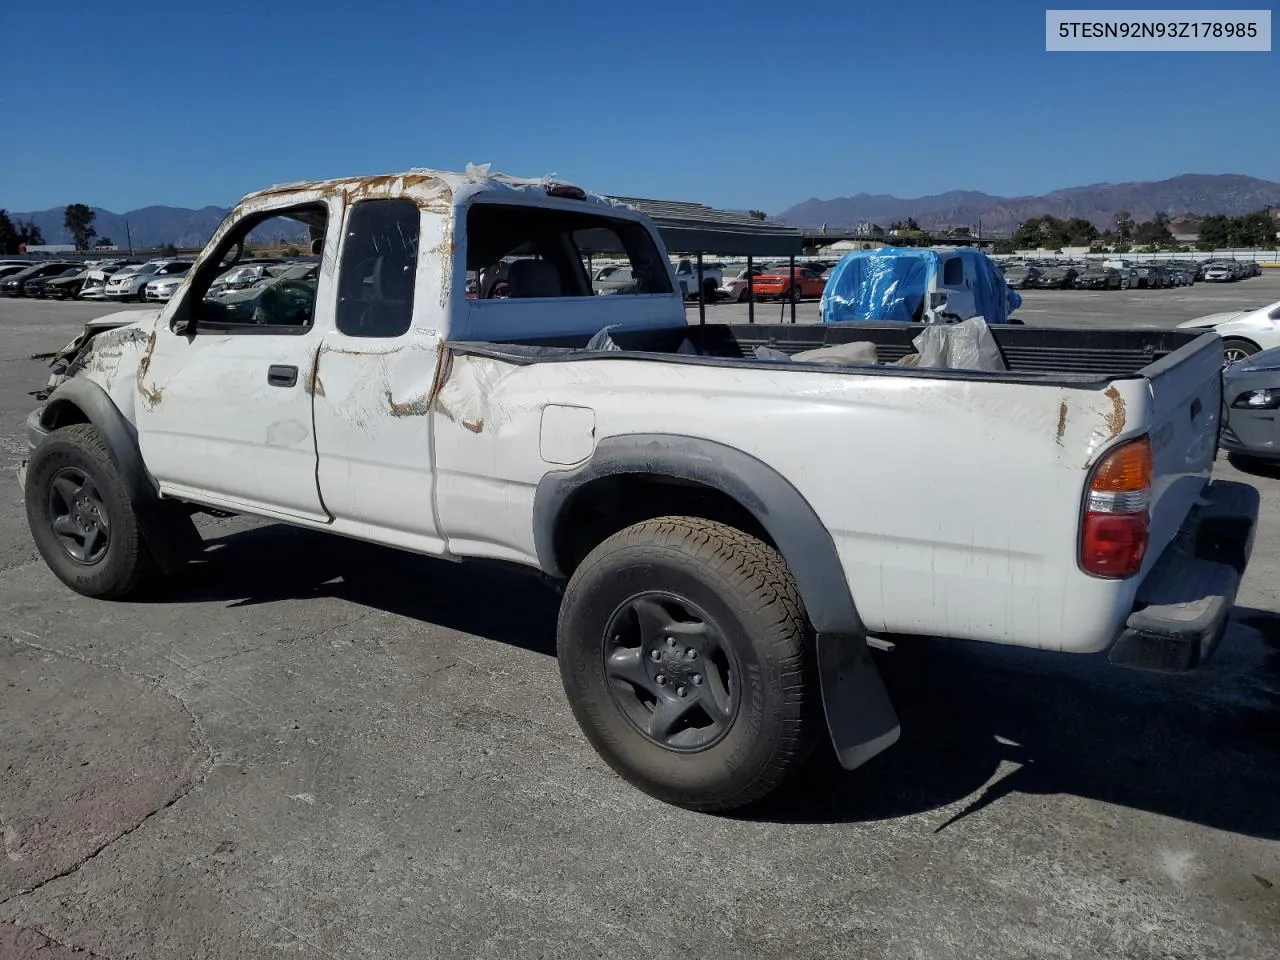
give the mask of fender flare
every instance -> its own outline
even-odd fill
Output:
[[[536,488],[533,513],[535,547],[541,567],[554,577],[568,576],[554,550],[555,532],[562,512],[579,490],[599,478],[623,474],[650,475],[700,483],[729,496],[750,512],[766,531],[791,569],[814,628],[819,632],[864,633],[831,535],[803,495],[773,468],[751,455],[714,441],[675,435],[634,434],[609,437],[599,442],[592,457],[579,467],[545,474]]]
[[[841,766],[853,770],[896,742],[901,732],[898,718],[866,643],[866,631],[856,609],[836,547],[828,531],[804,496],[773,468],[747,453],[710,440],[665,434],[636,434],[610,437],[600,441],[592,457],[579,467],[545,474],[535,492],[533,514],[535,548],[541,567],[555,578],[567,576],[555,553],[555,532],[561,514],[578,491],[596,479],[619,474],[652,475],[701,483],[731,497],[751,513],[773,540],[792,573],[816,634],[816,662],[827,726]]]
[[[113,462],[123,479],[129,499],[139,505],[158,501],[158,489],[145,469],[135,428],[126,419],[102,387],[92,381],[74,377],[62,383],[51,394],[40,412],[39,423],[46,430],[53,430],[60,417],[60,412],[69,407],[78,409],[103,437]]]
[[[124,416],[102,387],[89,380],[74,378],[60,384],[33,418],[37,429],[46,435],[56,428],[61,412],[69,408],[77,409],[99,433],[106,444],[112,461],[124,483],[126,494],[135,507],[143,536],[156,562],[166,575],[175,575],[185,567],[190,556],[199,550],[200,537],[189,517],[184,514],[179,516],[174,502],[161,499],[157,485],[145,468],[135,428]],[[33,453],[39,445],[30,421],[28,431]]]

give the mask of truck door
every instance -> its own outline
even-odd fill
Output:
[[[163,313],[139,368],[136,411],[140,445],[147,467],[167,495],[289,518],[328,520],[316,481],[316,454],[309,385],[321,338],[332,322],[333,292],[329,276],[322,268],[294,270],[291,277],[269,277],[245,290],[221,291],[215,282],[237,258],[252,230],[263,225],[278,237],[284,230],[299,238],[325,230],[338,210],[337,201],[318,199],[309,203],[257,202],[251,212],[221,231],[215,247],[191,272],[172,309]],[[325,244],[336,249],[337,236],[326,236]]]
[[[436,519],[430,399],[437,368],[443,310],[451,284],[452,250],[443,215],[423,210],[409,197],[360,199],[349,208],[337,270],[335,321],[320,343],[313,386],[319,486],[336,531],[373,538],[423,553],[444,553],[445,545]]]

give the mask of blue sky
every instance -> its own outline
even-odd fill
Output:
[[[3,17],[7,41],[0,207],[30,211],[80,201],[119,212],[145,205],[230,205],[246,192],[280,181],[486,162],[515,175],[557,174],[599,192],[678,199],[776,212],[811,196],[826,198],[862,192],[915,196],[957,188],[1016,195],[1097,182],[1163,178],[1185,172],[1235,172],[1280,180],[1280,64],[1277,53],[1046,53],[1043,6],[1024,2],[844,2],[695,4],[519,3],[309,2],[73,2],[12,4]]]

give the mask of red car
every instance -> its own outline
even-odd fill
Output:
[[[804,298],[820,298],[824,290],[826,281],[824,277],[810,269],[797,266],[791,272],[785,267],[768,271],[756,277],[752,284],[754,295],[757,299],[779,299],[786,298],[797,302]]]

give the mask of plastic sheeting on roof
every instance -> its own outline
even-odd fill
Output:
[[[1011,312],[1021,305],[1021,297],[1009,288],[993,262],[981,252],[968,248],[946,251],[884,247],[876,250],[853,251],[844,256],[832,270],[822,298],[821,317],[824,323],[865,321],[884,322],[919,322],[926,320],[930,292],[954,290],[959,295],[948,298],[949,310],[964,310],[957,318],[964,321],[971,316],[983,316],[988,323],[1006,323]],[[951,285],[944,283],[943,263],[957,257],[963,264],[963,282]],[[972,295],[972,307],[967,306],[966,292]]]

